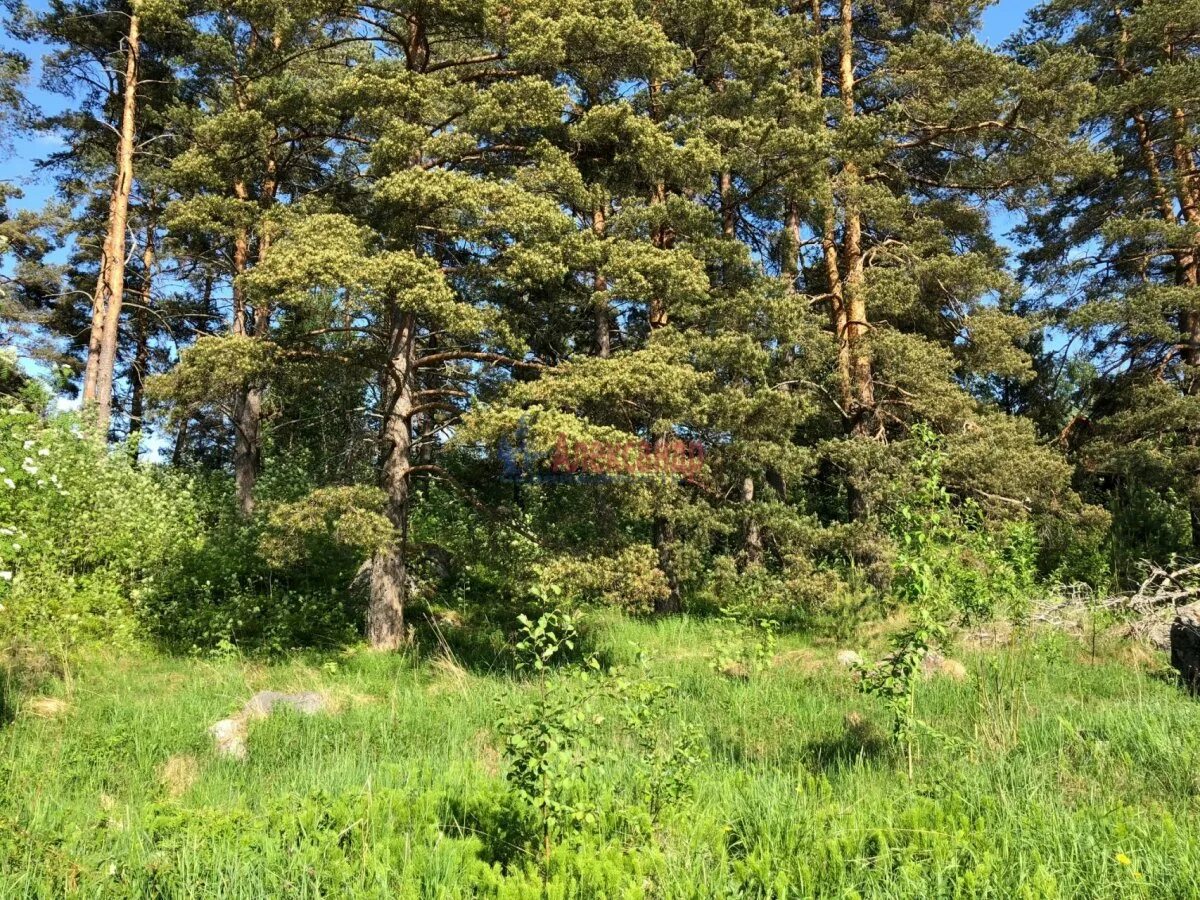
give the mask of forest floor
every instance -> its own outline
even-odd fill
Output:
[[[916,711],[931,730],[921,738],[913,777],[889,739],[890,720],[878,701],[859,693],[833,642],[784,635],[769,669],[744,681],[718,675],[710,662],[722,639],[716,624],[681,619],[652,623],[609,618],[593,636],[609,658],[632,663],[639,647],[650,676],[676,685],[663,730],[694,728],[705,751],[687,774],[685,793],[650,818],[620,815],[621,788],[636,781],[638,750],[602,739],[585,752],[599,818],[582,833],[557,840],[543,874],[540,841],[523,842],[496,720],[536,689],[500,668],[362,651],[295,655],[274,663],[147,654],[78,654],[7,684],[10,709],[0,730],[0,896],[183,897],[683,897],[1200,896],[1200,705],[1169,682],[1162,658],[1102,640],[1099,650],[1057,632],[1019,634],[1004,646],[950,648],[968,671],[966,679],[935,678],[920,684]],[[218,758],[206,729],[262,689],[324,692],[334,709],[311,717],[285,712],[250,724],[246,760]]]

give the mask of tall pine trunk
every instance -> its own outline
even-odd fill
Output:
[[[874,437],[878,433],[870,358],[865,342],[869,326],[864,280],[864,261],[862,241],[862,217],[860,205],[860,182],[857,164],[849,157],[843,165],[844,217],[842,261],[846,340],[849,359],[852,411],[852,433],[859,437]],[[853,0],[841,0],[841,27],[839,47],[839,83],[843,109],[843,127],[847,127],[855,115],[854,33]]]
[[[1189,140],[1188,124],[1183,110],[1176,108],[1172,112],[1172,152],[1176,167],[1177,194],[1182,215],[1187,225],[1200,230],[1200,190],[1197,186],[1197,173]],[[1185,380],[1185,392],[1192,397],[1200,393],[1200,319],[1200,313],[1194,310],[1184,310],[1179,317],[1183,344],[1182,353],[1184,361],[1190,369]],[[1188,287],[1195,288],[1200,280],[1200,248],[1195,238],[1187,259],[1188,267],[1182,282]],[[1194,497],[1190,505],[1190,520],[1192,528],[1192,546],[1200,549],[1200,500]],[[1193,428],[1188,434],[1188,445],[1195,448],[1200,442],[1200,437]],[[1200,488],[1195,488],[1195,493],[1200,495]]]
[[[381,432],[381,460],[380,485],[386,495],[386,513],[395,530],[394,540],[376,553],[372,560],[366,630],[370,647],[379,650],[396,650],[407,642],[404,618],[404,609],[408,591],[407,546],[412,439],[411,422],[414,399],[416,327],[413,314],[393,309],[388,361],[383,376],[384,399]]]
[[[126,233],[130,197],[134,176],[134,152],[140,35],[139,15],[130,14],[124,74],[122,114],[118,134],[115,177],[110,201],[108,227],[101,258],[97,288],[93,301],[91,332],[85,373],[83,399],[85,407],[94,407],[98,432],[107,435],[111,418],[112,395],[119,336],[119,326],[123,300],[126,259]]]
[[[255,489],[262,466],[262,408],[264,387],[256,381],[250,381],[243,385],[233,404],[234,436],[233,464],[235,477],[235,487],[239,509],[243,517],[251,517],[255,508]],[[238,276],[245,272],[249,262],[250,246],[249,233],[243,228],[235,238],[234,257],[234,288],[233,333],[263,340],[270,330],[270,307],[263,301],[256,304],[252,314],[246,303],[244,293],[237,283]],[[268,178],[263,187],[262,204],[268,206],[273,203],[276,187],[274,177],[275,167],[272,160],[267,161]],[[258,238],[257,258],[260,263],[270,250],[270,233],[263,227]],[[240,181],[234,188],[239,199],[249,200],[249,193]]]
[[[849,415],[852,407],[851,371],[845,298],[839,262],[836,228],[836,198],[832,187],[826,200],[821,233],[822,260],[825,272],[829,307],[830,325],[837,344],[837,377],[839,403],[843,415]],[[814,42],[812,88],[815,100],[823,101],[825,80],[821,38],[823,31],[821,0],[811,0],[812,27],[819,40]],[[799,252],[799,228],[797,220],[794,241]]]

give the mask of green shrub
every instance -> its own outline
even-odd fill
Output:
[[[143,621],[150,635],[174,650],[189,652],[245,650],[274,653],[296,648],[338,646],[355,640],[361,631],[363,601],[352,585],[363,554],[323,533],[323,528],[305,529],[303,535],[288,534],[294,518],[289,513],[305,501],[274,503],[269,497],[260,502],[262,514],[247,520],[238,514],[231,479],[223,473],[197,472],[190,477],[198,521],[196,539],[169,561],[143,606]],[[280,508],[287,510],[281,517],[274,514]]]
[[[917,486],[891,513],[890,527],[898,547],[892,589],[894,597],[908,605],[923,604],[945,616],[956,615],[966,620],[986,619],[1001,613],[1021,613],[1034,587],[1037,561],[1037,538],[1031,522],[1019,519],[989,526],[980,507],[970,499],[956,501],[941,479],[943,457],[937,436],[925,426],[914,427],[912,438],[920,451],[911,465]]]
[[[126,643],[137,638],[139,609],[172,561],[188,552],[196,530],[195,507],[184,480],[158,469],[136,467],[121,447],[109,450],[89,437],[74,416],[60,415],[47,419],[19,403],[0,408],[0,608],[0,634],[67,644],[83,640]]]

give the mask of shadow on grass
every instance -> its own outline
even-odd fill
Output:
[[[44,691],[54,682],[61,679],[64,673],[61,661],[48,653],[30,645],[15,643],[0,648],[0,727],[9,724],[15,717],[23,697]]]
[[[417,646],[425,656],[449,656],[457,664],[474,675],[516,674],[515,646],[522,639],[517,615],[523,612],[533,620],[540,614],[537,609],[479,609],[463,613],[417,608],[410,611],[408,619],[413,628]],[[593,654],[604,668],[623,661],[618,651],[607,643],[603,629],[584,618],[580,624],[575,650],[558,655],[552,664],[556,666],[578,663]]]
[[[885,760],[890,756],[892,748],[890,743],[871,722],[851,714],[840,735],[811,741],[805,746],[805,757],[809,767],[816,771],[828,772]]]
[[[476,838],[480,843],[480,857],[489,864],[498,864],[505,869],[521,864],[530,856],[530,848],[537,846],[537,828],[533,816],[510,794],[502,790],[482,790],[470,795],[449,796],[443,800],[441,815],[441,827],[447,835],[462,839]]]

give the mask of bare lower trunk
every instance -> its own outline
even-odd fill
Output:
[[[822,245],[829,299],[830,321],[837,345],[837,357],[838,395],[843,415],[850,415],[853,404],[851,366],[846,309],[836,241],[836,221],[832,195],[826,210],[823,227]]]
[[[108,272],[112,261],[113,224],[118,204],[118,194],[115,184],[110,199],[107,230],[101,246],[101,255],[98,270],[97,284],[93,296],[93,301],[88,348],[83,386],[83,397],[85,406],[94,403],[97,393],[97,380],[109,280]]]
[[[760,530],[758,523],[754,516],[755,484],[752,476],[745,476],[742,487],[742,502],[747,506],[745,525],[745,544],[744,548],[747,565],[752,566],[756,565],[761,561],[763,548]]]
[[[605,276],[598,270],[594,276],[593,293],[596,355],[601,358],[608,358],[611,353],[611,313],[607,296],[607,282]],[[606,218],[603,204],[598,204],[593,212],[593,231],[598,239],[603,239],[606,229]]]
[[[682,611],[682,599],[675,571],[674,557],[676,540],[673,522],[664,516],[657,516],[654,522],[654,544],[657,550],[659,559],[659,568],[665,575],[668,585],[668,591],[666,596],[655,599],[654,608],[655,614],[674,614]]]
[[[262,466],[262,420],[263,386],[249,381],[235,400],[233,413],[235,436],[233,459],[236,493],[240,512],[245,517],[251,516],[255,508],[255,489]],[[270,309],[264,305],[256,305],[252,319],[242,290],[235,279],[245,271],[248,262],[249,246],[248,236],[243,231],[235,241],[234,334],[242,334],[261,339],[267,335],[270,325]],[[261,262],[269,250],[270,244],[268,235],[264,233],[259,238],[258,257]]]
[[[135,353],[129,376],[130,386],[129,431],[129,451],[135,464],[139,453],[144,417],[144,388],[149,366],[149,310],[152,302],[153,270],[155,259],[153,226],[147,228],[145,249],[143,255],[143,281],[138,307],[134,316],[135,338]]]
[[[411,416],[414,404],[415,348],[415,324],[411,314],[394,311],[388,366],[384,374],[384,417],[381,435],[381,467],[380,484],[387,496],[387,515],[395,530],[394,541],[375,554],[372,563],[366,630],[370,647],[380,650],[395,650],[407,643],[404,615],[408,586],[406,543],[408,530],[410,453],[412,447]]]
[[[254,491],[261,466],[261,390],[251,387],[234,400],[234,417],[235,439],[233,458],[236,492],[239,509],[243,517],[251,517],[255,507]]]
[[[125,234],[128,218],[129,199],[132,187],[136,112],[137,70],[140,46],[139,17],[134,13],[130,18],[127,40],[122,116],[119,131],[116,172],[110,208],[109,225],[100,267],[100,280],[93,305],[92,332],[89,341],[89,355],[84,385],[84,405],[95,407],[99,434],[106,435],[109,428],[125,274]]]
[[[857,164],[851,159],[846,159],[843,168],[845,199],[843,244],[842,252],[843,290],[846,321],[846,342],[849,358],[852,410],[852,433],[860,437],[877,437],[878,431],[870,357],[865,342],[869,326],[864,280],[864,260],[862,242],[862,218],[858,193],[860,185]],[[848,125],[855,115],[855,82],[853,52],[853,0],[841,0],[841,29],[839,49],[839,81],[843,110],[843,125]]]

